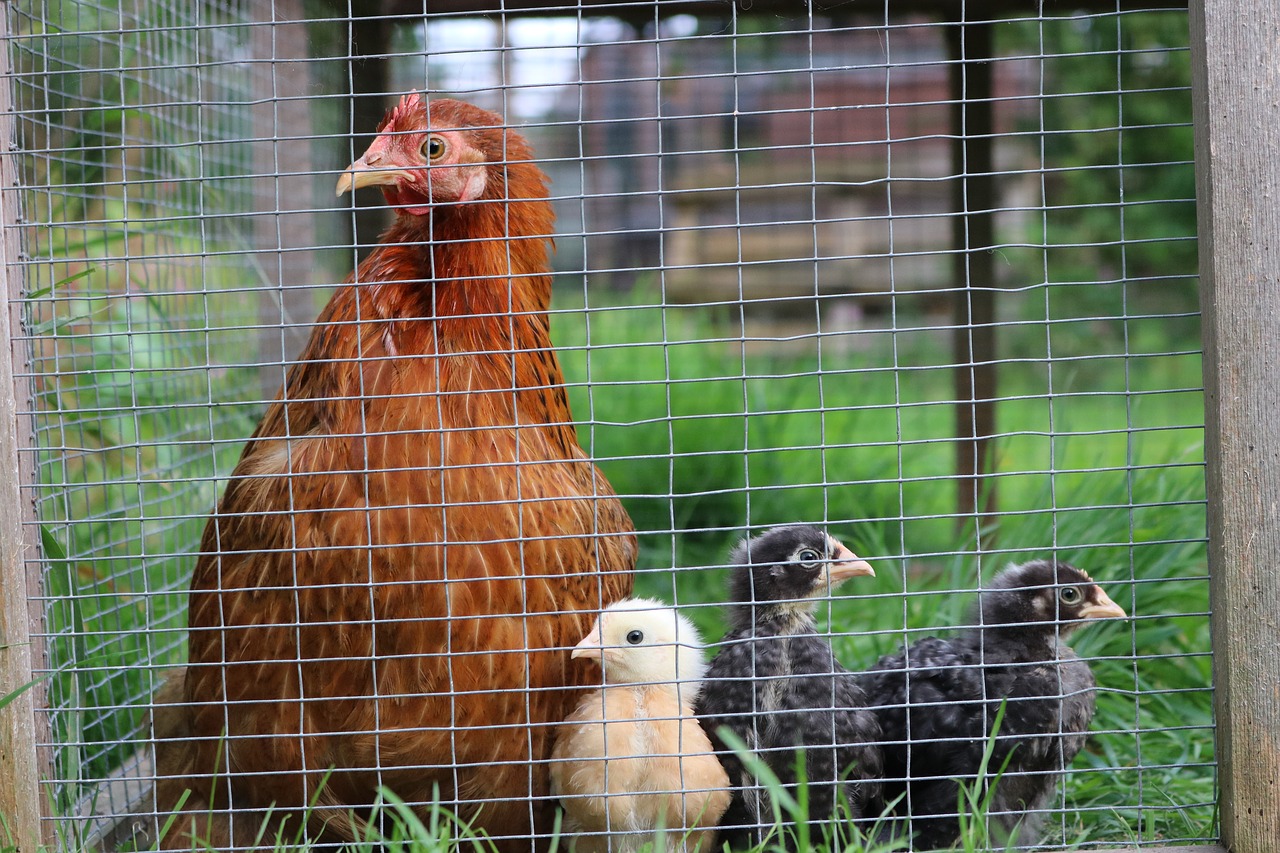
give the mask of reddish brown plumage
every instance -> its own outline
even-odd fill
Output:
[[[491,113],[450,99],[427,104],[411,94],[379,125],[379,138],[339,186],[379,184],[400,213],[375,250],[324,309],[304,353],[246,447],[203,540],[190,598],[190,659],[185,692],[196,742],[195,767],[230,772],[235,809],[303,806],[328,768],[335,767],[320,804],[338,808],[367,806],[380,782],[407,800],[430,800],[433,785],[494,836],[549,830],[546,765],[551,748],[545,723],[562,721],[579,696],[584,674],[568,657],[599,608],[628,594],[636,549],[632,525],[608,483],[578,446],[545,314],[550,297],[547,252],[553,221],[545,180],[526,142]],[[427,140],[446,141],[448,154],[427,170],[425,166]]]

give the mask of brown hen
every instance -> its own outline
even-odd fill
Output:
[[[546,723],[562,721],[578,701],[587,673],[570,662],[570,652],[602,607],[629,594],[636,550],[632,523],[605,478],[579,448],[549,331],[548,245],[554,224],[545,175],[532,163],[530,145],[492,113],[455,100],[426,101],[411,93],[386,115],[369,150],[342,175],[337,192],[377,184],[398,211],[396,222],[320,315],[306,349],[250,440],[203,538],[190,596],[190,663],[184,685],[189,725],[193,756],[170,764],[216,773],[217,785],[196,778],[187,808],[201,816],[176,825],[166,846],[187,846],[190,831],[241,843],[274,803],[273,819],[318,801],[309,828],[354,832],[345,811],[369,806],[380,784],[410,802],[430,801],[436,785],[442,800],[513,849],[531,846],[518,837],[551,829],[547,766],[552,738]],[[240,826],[205,827],[208,805],[231,807]]]

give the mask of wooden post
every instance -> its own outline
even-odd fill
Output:
[[[327,281],[314,248],[319,218],[325,214],[316,210],[317,200],[331,206],[332,189],[323,194],[324,175],[315,173],[334,164],[316,162],[314,141],[305,138],[314,132],[310,101],[297,97],[309,88],[308,25],[302,0],[276,0],[262,9],[253,31],[255,102],[251,109],[253,166],[259,188],[255,198],[259,212],[254,218],[256,259],[266,278],[260,312],[262,327],[257,357],[261,367],[263,400],[271,400],[281,385],[289,362],[300,354],[323,300],[313,287]]]
[[[11,840],[0,831],[0,848],[14,842],[21,853],[35,853],[41,842],[40,772],[36,697],[44,692],[29,686],[33,678],[32,612],[27,571],[28,531],[24,523],[31,515],[24,503],[21,484],[32,484],[32,461],[21,452],[30,447],[29,422],[19,415],[18,400],[30,397],[27,390],[18,395],[14,365],[27,362],[26,344],[19,339],[22,280],[18,254],[19,205],[14,151],[16,140],[9,73],[9,50],[0,50],[0,181],[0,292],[6,302],[0,312],[0,437],[0,537],[0,701],[9,700],[0,711],[0,815],[6,819]],[[7,15],[0,14],[0,44],[7,44]]]
[[[0,699],[9,701],[0,711],[0,815],[10,822],[8,828],[21,853],[34,853],[40,842],[39,769],[37,750],[36,696],[44,692],[30,687],[34,674],[26,559],[30,556],[23,522],[26,518],[21,489],[19,472],[28,467],[19,452],[28,446],[22,437],[28,434],[20,420],[14,376],[15,354],[24,344],[13,340],[18,318],[14,279],[17,261],[10,236],[17,228],[12,201],[14,187],[11,151],[0,158],[3,181],[3,233],[0,237],[0,276],[4,277],[5,306],[0,312],[0,339],[7,345],[0,348],[0,466],[6,473],[0,479],[0,604]],[[13,135],[0,130],[0,138],[7,147]],[[11,842],[0,829],[0,848]],[[4,110],[6,131],[11,125],[11,112]]]
[[[989,468],[991,438],[996,430],[995,401],[997,387],[995,311],[994,221],[997,193],[995,188],[992,85],[993,26],[985,21],[944,24],[950,56],[953,192],[953,337],[957,510],[961,525],[977,510],[988,512],[995,508],[995,481],[983,478]]]
[[[1197,0],[1190,5],[1204,357],[1209,556],[1222,842],[1235,853],[1272,853],[1280,849],[1280,204],[1280,5],[1272,0]]]

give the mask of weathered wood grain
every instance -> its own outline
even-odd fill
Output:
[[[30,461],[19,453],[29,447],[29,424],[20,418],[14,365],[26,363],[26,343],[14,338],[18,327],[22,277],[18,254],[19,209],[14,151],[15,130],[8,79],[9,55],[5,49],[0,54],[0,151],[0,295],[4,300],[0,320],[0,386],[0,699],[22,691],[0,710],[0,810],[21,853],[34,853],[41,839],[36,697],[44,692],[36,688],[24,689],[33,679],[30,596],[27,571],[28,531],[23,523],[32,515],[21,491],[21,482],[30,483]],[[7,43],[7,16],[0,14],[0,43]],[[0,836],[0,847],[9,842]]]
[[[1272,853],[1280,849],[1280,152],[1280,6],[1272,0],[1197,0],[1191,6],[1199,235],[1204,347],[1209,554],[1222,832],[1224,844],[1236,853]]]

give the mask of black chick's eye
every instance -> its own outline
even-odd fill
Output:
[[[1080,601],[1082,596],[1080,590],[1076,587],[1064,587],[1059,592],[1059,599],[1063,604],[1070,605],[1076,604]]]
[[[821,560],[822,556],[818,551],[810,548],[806,548],[797,553],[796,558],[805,568],[810,568],[816,565]]]
[[[638,645],[643,641],[644,635],[642,631],[638,630],[631,630],[626,636],[626,643],[633,645]]]
[[[428,137],[424,142],[421,149],[423,156],[432,161],[440,159],[446,152],[447,146],[443,138],[438,136],[433,135]]]

